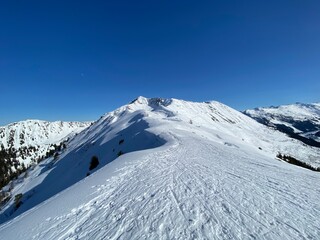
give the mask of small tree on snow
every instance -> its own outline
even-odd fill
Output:
[[[23,195],[24,194],[20,193],[16,195],[15,196],[14,202],[15,204],[15,209],[18,209],[21,205],[22,204],[21,200],[23,196]]]
[[[94,156],[91,158],[91,160],[89,168],[90,171],[96,168],[99,164],[99,162],[98,157]]]

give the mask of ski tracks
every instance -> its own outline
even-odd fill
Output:
[[[252,164],[256,159],[250,159],[240,150],[234,150],[227,155],[220,147],[216,147],[213,143],[202,141],[196,142],[191,138],[182,139],[173,135],[176,143],[163,150],[156,151],[147,155],[142,159],[119,170],[119,174],[107,180],[105,184],[92,187],[92,201],[71,210],[65,215],[50,219],[43,223],[43,231],[34,239],[320,239],[320,217],[319,191],[311,190],[314,197],[310,197],[302,190],[309,185],[312,177],[304,179],[294,179],[294,172],[287,172],[283,170],[288,176],[285,180],[278,178],[279,174],[273,174],[271,169],[261,172],[256,164]],[[261,160],[258,165],[266,163]]]

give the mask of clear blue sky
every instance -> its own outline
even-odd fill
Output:
[[[241,1],[224,0],[218,1],[120,1],[66,1],[18,1],[12,0],[0,2],[0,81],[1,85],[0,104],[0,126],[13,121],[28,119],[60,120],[94,120],[104,113],[123,105],[140,95],[148,97],[172,97],[195,101],[217,100],[239,110],[261,106],[277,105],[296,102],[320,102],[320,1],[295,0]]]

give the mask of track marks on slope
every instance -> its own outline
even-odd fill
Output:
[[[226,155],[225,151],[211,143],[196,142],[192,139],[176,139],[176,144],[164,150],[151,153],[140,160],[119,169],[118,174],[108,180],[103,184],[92,187],[92,200],[86,204],[80,206],[64,215],[48,220],[51,227],[42,232],[34,238],[58,239],[192,239],[315,239],[320,237],[320,222],[318,218],[320,214],[320,206],[317,199],[313,198],[309,199],[309,194],[302,194],[304,187],[308,187],[309,182],[301,179],[291,180],[294,174],[280,169],[285,174],[289,174],[286,181],[279,177],[279,173],[273,174],[274,170],[265,160],[250,159],[239,150],[234,150]],[[270,169],[258,174],[255,162]],[[311,195],[319,197],[319,192]],[[55,229],[65,229],[64,233]]]

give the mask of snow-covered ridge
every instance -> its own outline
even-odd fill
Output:
[[[286,133],[290,133],[298,135],[302,137],[320,142],[320,103],[305,104],[303,103],[295,103],[297,104],[284,105],[276,107],[262,108],[258,108],[244,111],[244,113],[260,122],[264,124],[275,128]]]
[[[279,115],[293,118],[297,120],[304,120],[317,118],[317,116],[320,116],[320,103],[312,103],[308,104],[302,103],[294,103],[296,104],[283,105],[279,106],[266,107],[266,108],[262,107],[256,108],[252,110],[247,110],[244,112],[249,113],[250,113],[255,116],[261,116],[259,115],[266,116],[266,117],[272,115],[276,116]]]
[[[150,98],[140,97],[130,103],[104,115],[90,126],[68,141],[67,146],[59,152],[58,160],[50,157],[28,172],[27,177],[18,179],[19,183],[12,189],[12,196],[22,193],[20,206],[16,208],[13,196],[0,211],[0,234],[5,239],[204,239],[316,239],[320,236],[319,227],[320,222],[318,217],[320,213],[319,198],[319,173],[285,163],[276,158],[277,153],[287,154],[315,166],[320,166],[319,158],[320,150],[303,144],[299,141],[290,138],[282,133],[264,126],[251,118],[219,102],[198,103],[174,99]],[[100,160],[96,168],[90,170],[91,160],[95,157]]]

